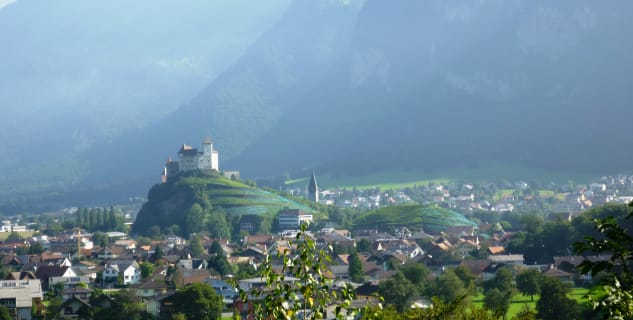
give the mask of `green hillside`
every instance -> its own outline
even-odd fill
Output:
[[[381,208],[370,212],[356,219],[354,224],[356,228],[383,228],[387,226],[407,226],[411,227],[420,226],[427,232],[432,233],[437,233],[444,230],[450,226],[467,226],[476,224],[460,214],[447,209],[435,206],[406,205]]]
[[[263,215],[272,216],[282,209],[291,208],[310,212],[315,210],[305,204],[283,197],[271,192],[247,184],[241,181],[236,181],[225,178],[217,174],[209,174],[198,173],[190,175],[172,178],[168,183],[154,185],[148,193],[148,202],[144,204],[133,227],[134,231],[143,234],[153,226],[158,226],[162,229],[175,225],[179,226],[182,231],[187,231],[192,228],[188,225],[190,210],[197,203],[204,211],[202,221],[209,223],[214,220],[212,216],[221,211],[230,219],[243,215]]]

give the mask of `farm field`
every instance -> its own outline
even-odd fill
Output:
[[[518,313],[523,310],[524,306],[534,310],[537,302],[540,297],[541,296],[535,295],[532,302],[530,297],[522,294],[516,294],[512,299],[510,307],[508,311],[507,318],[510,319]],[[568,296],[581,304],[588,303],[588,299],[585,297],[589,292],[589,290],[585,288],[572,288]],[[483,303],[484,295],[481,293],[476,295],[473,299],[473,305],[477,307],[482,307]]]
[[[446,183],[458,180],[479,181],[500,180],[514,181],[518,180],[565,183],[571,180],[577,183],[585,183],[596,177],[585,174],[546,171],[506,165],[492,165],[487,167],[456,169],[444,172],[440,171],[432,172],[421,170],[392,170],[375,173],[363,176],[341,176],[321,175],[316,172],[319,185],[323,188],[332,188],[336,187],[349,189],[354,188],[361,189],[380,188],[381,190],[398,189],[434,183]],[[287,186],[304,187],[308,181],[308,177],[296,177],[285,182]],[[552,196],[554,192],[547,190],[543,190],[540,196]]]

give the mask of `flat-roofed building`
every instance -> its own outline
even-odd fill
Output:
[[[304,212],[298,209],[285,209],[279,213],[278,217],[279,221],[279,228],[282,230],[294,229],[298,229],[302,224],[310,224],[313,222],[313,218],[312,214]]]
[[[43,297],[43,293],[40,280],[38,279],[27,279],[23,280],[6,280],[0,281],[0,305],[7,308],[12,318],[28,320],[32,319],[31,313],[31,309],[34,302],[40,302]]]

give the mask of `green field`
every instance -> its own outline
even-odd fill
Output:
[[[511,319],[513,317],[518,313],[523,310],[524,306],[534,310],[536,306],[536,303],[540,297],[537,295],[534,296],[534,301],[531,301],[530,296],[522,295],[523,294],[518,294],[513,297],[507,316],[507,319]],[[588,303],[588,299],[584,297],[588,294],[589,290],[584,288],[572,288],[569,297],[575,300],[581,304]],[[483,307],[483,303],[484,295],[480,293],[476,295],[473,299],[473,305],[477,307]]]
[[[423,226],[424,230],[436,232],[443,231],[449,226],[473,226],[475,224],[460,214],[447,209],[435,206],[407,205],[401,205],[397,206],[390,206],[371,211],[358,217],[355,221],[355,227],[360,228],[383,228],[390,225],[406,226],[419,225]]]
[[[17,232],[20,236],[22,238],[29,238],[35,233],[32,231],[25,231],[23,232]],[[11,233],[9,232],[1,232],[0,235],[0,241],[2,241],[6,240]]]
[[[526,168],[518,166],[498,165],[492,165],[473,169],[457,168],[452,170],[431,172],[422,170],[390,170],[357,177],[347,176],[339,176],[317,175],[319,185],[324,188],[332,188],[337,187],[350,189],[354,187],[360,189],[380,188],[381,190],[398,189],[434,183],[444,184],[451,181],[462,180],[477,182],[497,180],[515,181],[519,180],[545,182],[552,182],[563,184],[571,180],[577,183],[587,183],[594,179],[593,175],[563,172],[557,172]],[[298,177],[286,181],[287,186],[305,186],[308,181],[308,177]]]

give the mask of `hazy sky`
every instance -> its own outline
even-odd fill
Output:
[[[16,1],[17,0],[0,0],[0,9],[1,9],[6,6]]]

